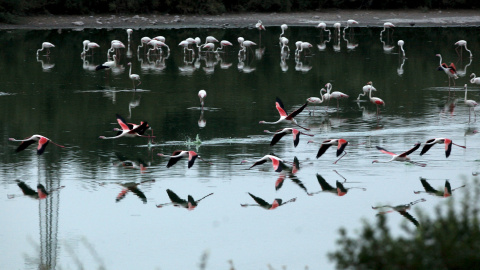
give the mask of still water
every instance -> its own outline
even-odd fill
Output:
[[[425,177],[434,188],[442,188],[446,179],[455,187],[472,182],[471,173],[479,169],[477,123],[463,102],[463,85],[468,83],[469,99],[479,100],[479,87],[469,83],[469,74],[480,71],[476,54],[480,51],[479,38],[474,28],[398,28],[380,41],[380,28],[359,28],[335,42],[313,27],[290,27],[285,35],[290,41],[291,55],[282,59],[278,42],[280,27],[269,27],[260,37],[257,29],[135,29],[129,45],[125,29],[101,30],[1,31],[0,36],[2,47],[0,67],[1,151],[0,207],[3,211],[0,262],[4,269],[208,269],[228,269],[233,262],[235,269],[280,269],[283,265],[290,269],[334,269],[325,254],[334,250],[339,228],[345,227],[352,231],[361,227],[362,219],[374,222],[376,212],[370,207],[381,204],[404,204],[423,198],[427,200],[412,207],[428,212],[445,199],[412,192],[423,189],[418,177]],[[309,128],[314,137],[302,135],[298,146],[294,147],[291,135],[287,135],[275,146],[269,147],[273,134],[263,133],[290,126],[286,124],[260,125],[259,120],[274,122],[279,118],[275,105],[276,96],[282,100],[288,113],[299,108],[309,96],[317,96],[327,82],[351,98],[328,104],[307,108],[296,117],[298,123]],[[375,148],[379,146],[399,154],[409,149],[416,143],[439,137],[449,138],[466,148],[453,147],[450,157],[446,160],[443,145],[437,145],[421,157],[418,150],[410,155],[412,160],[428,164],[425,168],[401,162],[371,164],[374,159],[385,161],[391,158]],[[201,37],[203,41],[208,34],[233,43],[224,53],[191,59],[177,44],[189,37]],[[156,139],[126,138],[103,140],[98,136],[115,136],[116,113],[133,123],[148,122]],[[136,54],[141,37],[163,35],[171,49],[169,56]],[[50,143],[43,155],[37,156],[34,145],[19,153],[14,153],[19,143],[7,140],[25,138],[38,133],[65,147],[61,149]],[[270,162],[248,169],[258,159],[271,152],[290,163],[297,156],[301,169],[294,174],[274,171]],[[183,159],[167,170],[168,159],[157,154],[170,154],[176,150],[193,150],[212,165],[198,159],[190,170]],[[117,66],[111,70],[95,71],[95,67],[107,60],[106,52],[114,38],[123,41],[128,48],[120,50]],[[341,138],[348,140],[347,155],[336,164],[335,145],[317,160],[318,142]],[[386,102],[377,117],[375,105],[367,101],[353,102],[369,80],[378,90],[373,94]],[[442,54],[444,62],[456,64],[460,77],[450,92],[446,73],[437,70],[439,60],[436,53]],[[44,200],[23,195],[18,180],[35,190],[38,183],[53,191]],[[350,191],[344,196],[322,191],[317,174],[333,187],[338,179]],[[194,210],[169,205],[169,192],[185,200],[190,195],[199,202]],[[248,205],[257,203],[249,193],[272,204],[275,199],[295,200],[271,210]],[[238,36],[258,43],[244,57],[238,58]],[[458,57],[453,43],[466,37],[474,58],[470,59],[464,50],[462,59]],[[309,41],[313,46],[310,52],[296,60],[294,52],[296,40]],[[82,41],[87,39],[99,44],[93,55],[81,58]],[[390,213],[388,222],[397,233],[402,222],[415,226],[398,213]],[[36,58],[36,51],[44,40],[56,44],[48,58],[43,51]],[[132,62],[132,72],[140,75],[141,83],[134,92],[127,63]],[[400,38],[405,41],[406,59],[399,56],[397,42]],[[206,89],[205,109],[201,109],[197,94],[200,89]],[[202,144],[185,144],[198,136]],[[460,190],[454,192],[454,198],[463,196]]]

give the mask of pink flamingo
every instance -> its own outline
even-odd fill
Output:
[[[170,158],[166,167],[169,168],[176,164],[178,161],[184,157],[188,157],[188,168],[191,168],[194,164],[195,160],[198,158],[203,161],[209,164],[210,166],[213,163],[206,161],[199,156],[196,152],[192,151],[177,150],[173,152],[171,156],[169,156]],[[166,155],[159,153],[158,156],[166,156]]]
[[[298,143],[299,143],[300,135],[301,134],[309,136],[315,136],[313,135],[304,133],[294,128],[285,128],[283,129],[275,131],[277,132],[271,132],[267,130],[264,130],[264,132],[269,133],[273,133],[274,135],[270,144],[270,146],[274,146],[282,137],[288,134],[293,134],[294,147],[297,147]]]
[[[426,153],[433,145],[438,144],[444,144],[445,146],[445,153],[447,159],[449,157],[451,152],[452,146],[453,145],[464,148],[466,148],[466,146],[464,146],[453,143],[451,139],[443,138],[435,138],[427,140],[422,149],[420,155],[422,155]]]
[[[344,153],[341,157],[336,160],[333,164],[336,164],[340,159],[344,157],[347,153],[344,148],[348,145],[348,142],[344,139],[329,139],[322,142],[316,156],[317,159],[323,155],[327,150],[330,146],[335,145],[337,146],[337,150],[336,155],[337,157]],[[312,142],[314,141],[310,141],[308,142]]]
[[[125,119],[118,114],[116,114],[117,121],[121,128],[122,129],[114,129],[115,131],[119,131],[117,135],[113,137],[109,137],[101,136],[98,138],[103,139],[116,139],[122,137],[146,137],[151,138],[155,136],[144,136],[145,131],[150,128],[147,122],[142,121],[140,125],[129,123],[126,122]]]
[[[444,63],[442,63],[442,58],[441,54],[436,54],[436,56],[440,58],[438,70],[443,70],[446,74],[449,80],[449,90],[451,85],[450,81],[452,80],[455,88],[455,79],[458,79],[458,77],[455,65],[452,63],[448,66]]]
[[[394,161],[407,162],[419,166],[424,167],[427,165],[426,164],[415,162],[410,160],[410,157],[407,156],[417,150],[420,146],[420,143],[416,143],[413,148],[407,151],[397,155],[397,154],[391,152],[381,147],[377,146],[375,147],[383,153],[391,155],[392,157],[390,160],[386,161],[381,161],[375,160],[371,162],[373,163],[386,163]]]
[[[248,193],[255,201],[258,204],[241,204],[242,207],[253,206],[259,206],[267,210],[273,210],[281,206],[291,202],[295,202],[297,198],[293,198],[285,202],[284,203],[282,199],[276,198],[272,203],[272,204],[267,203],[266,201],[250,193]]]
[[[55,143],[46,137],[41,135],[33,135],[23,140],[13,139],[15,138],[9,138],[10,141],[22,142],[21,143],[16,150],[16,152],[19,152],[25,149],[32,144],[36,142],[38,142],[37,150],[37,154],[40,155],[45,151],[45,149],[49,142],[59,147],[64,148],[64,146]]]
[[[281,100],[277,97],[276,100],[276,107],[280,115],[280,119],[275,122],[271,122],[261,121],[258,123],[263,124],[276,124],[284,122],[290,123],[295,125],[306,130],[311,130],[309,129],[301,126],[297,124],[297,121],[293,118],[297,115],[308,105],[308,101],[302,106],[298,109],[289,114],[287,114],[283,104]]]

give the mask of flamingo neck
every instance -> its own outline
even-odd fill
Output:
[[[442,66],[443,69],[442,62],[442,56],[440,55],[437,56],[440,58],[439,65]]]
[[[467,101],[467,87],[465,87],[465,96],[464,100]]]

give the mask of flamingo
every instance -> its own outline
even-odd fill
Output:
[[[467,84],[465,84],[464,87],[465,91],[465,95],[464,102],[469,108],[469,121],[470,123],[470,119],[472,108],[474,113],[475,119],[476,120],[475,106],[476,107],[478,105],[476,101],[472,100],[467,100]]]
[[[220,47],[215,50],[215,52],[218,52],[219,50],[223,50],[224,47],[228,46],[232,46],[234,45],[230,42],[226,40],[222,40],[221,42],[220,40]]]
[[[264,130],[265,133],[269,133],[271,134],[273,133],[274,135],[270,144],[270,146],[274,146],[282,137],[288,134],[293,134],[294,147],[297,147],[298,143],[299,143],[300,135],[301,134],[313,137],[315,135],[309,134],[307,134],[302,132],[297,129],[293,128],[285,128],[283,129],[275,131],[277,132],[271,132],[267,130]]]
[[[206,98],[207,94],[205,90],[201,90],[198,92],[198,96],[200,100],[202,111],[204,107],[204,99]]]
[[[48,191],[46,189],[42,184],[37,184],[37,191],[34,190],[24,182],[19,180],[14,180],[16,181],[18,186],[22,191],[23,195],[36,199],[40,200],[44,199],[53,192],[61,189],[65,187],[66,186],[61,186]],[[7,198],[12,199],[18,196],[19,195],[13,195],[9,194],[8,196],[7,194]]]
[[[113,52],[116,51],[118,55],[119,53],[118,49],[125,48],[125,46],[121,41],[117,40],[112,40],[111,42],[111,46],[109,50],[107,52],[107,58],[111,57],[109,56],[110,52]]]
[[[395,211],[399,213],[406,218],[416,226],[418,227],[419,225],[418,221],[406,211],[411,208],[411,206],[417,203],[427,201],[423,198],[406,204],[394,206],[388,205],[373,207],[372,205],[372,209],[379,209],[389,208],[393,210],[385,211],[380,211],[377,215],[385,214],[391,212]]]
[[[132,65],[130,61],[128,64],[129,67],[130,65],[129,76],[129,77],[132,81],[133,86],[136,90],[136,87],[134,83],[136,81],[138,81],[138,85],[136,86],[139,86],[141,84],[140,77],[138,74],[132,74]]]
[[[90,41],[91,40],[85,40],[82,42],[83,46],[83,51],[81,55],[83,55],[86,49],[88,44]]]
[[[469,76],[473,79],[470,80],[470,83],[475,84],[480,84],[480,77],[476,77],[475,73],[473,73]]]
[[[329,38],[331,35],[331,31],[327,29],[326,28],[326,24],[324,22],[320,22],[317,26],[317,28],[319,28],[323,29],[324,32],[328,32]]]
[[[256,46],[257,44],[252,41],[248,40],[244,40],[246,41],[242,41],[244,42],[242,43],[245,51],[246,53],[246,48],[250,48],[252,46]]]
[[[21,143],[16,150],[16,152],[19,152],[25,149],[32,144],[36,142],[38,142],[37,150],[37,154],[40,155],[45,151],[45,149],[49,142],[59,147],[64,148],[64,146],[55,143],[46,137],[44,136],[35,134],[23,140],[13,139],[15,138],[9,138],[10,141],[22,142]]]
[[[145,204],[147,203],[147,199],[145,195],[138,187],[139,185],[150,182],[155,182],[154,178],[151,180],[146,180],[139,183],[132,182],[122,183],[118,184],[123,187],[123,188],[117,196],[116,198],[116,202],[120,201],[130,192],[134,193],[137,197],[139,197],[141,201]]]
[[[261,20],[257,20],[259,21],[255,24],[255,26],[259,31],[264,30],[264,31],[266,30],[264,26],[263,25]]]
[[[285,161],[271,154],[270,155],[266,155],[263,157],[255,161],[253,165],[249,168],[247,169],[250,169],[258,165],[259,165],[266,163],[269,159],[272,163],[272,165],[275,171],[276,172],[280,172],[284,169],[288,167],[287,166],[285,163]],[[248,161],[244,160],[240,163],[244,163]]]
[[[297,115],[308,105],[308,101],[298,109],[289,114],[288,115],[281,100],[277,97],[276,100],[276,107],[280,115],[280,119],[275,122],[272,122],[260,121],[259,124],[277,124],[283,122],[287,122],[295,125],[306,130],[311,130],[309,129],[301,126],[297,124],[297,121],[293,118]]]
[[[128,43],[130,43],[130,39],[131,35],[133,32],[133,30],[131,29],[126,29],[127,34],[128,38]]]
[[[316,156],[317,159],[323,155],[332,145],[336,145],[337,147],[336,155],[337,157],[344,153],[341,157],[336,160],[333,164],[336,164],[340,159],[344,157],[347,153],[344,148],[348,145],[348,141],[344,139],[329,139],[322,142]],[[314,141],[308,141],[310,142],[308,143],[312,142]]]
[[[433,145],[438,144],[444,144],[445,146],[445,155],[447,159],[449,157],[451,152],[452,146],[453,145],[464,148],[465,150],[466,146],[464,146],[453,143],[451,139],[443,138],[435,138],[427,140],[422,149],[420,155],[422,155],[426,153]]]
[[[205,44],[210,43],[214,43],[219,41],[214,37],[212,36],[207,36],[206,39],[206,40]]]
[[[334,194],[338,196],[342,196],[346,195],[349,189],[357,188],[361,189],[365,191],[367,189],[358,187],[345,188],[343,184],[337,180],[336,183],[336,188],[332,187],[321,175],[317,173],[316,175],[318,182],[321,186],[322,190],[318,192],[308,193],[309,196],[320,193],[321,192],[329,192]]]
[[[141,39],[141,43],[137,48],[137,54],[139,54],[139,49],[143,47],[143,48],[147,48],[143,46],[146,45],[151,41],[151,38],[147,37],[142,37]]]
[[[301,48],[296,52],[297,57],[298,56],[302,53],[304,49],[308,49],[309,52],[311,52],[310,48],[314,47],[308,42],[301,42],[299,47]]]
[[[392,29],[396,26],[390,22],[385,22],[383,26],[384,26],[383,30],[380,33],[380,39],[382,39],[382,36],[383,32],[387,31],[388,34],[388,29],[390,29],[391,28],[393,33],[394,29]]]
[[[337,34],[339,38],[340,36],[340,31],[341,25],[338,21],[337,23],[334,23],[333,27],[335,28],[334,33],[336,36]]]
[[[458,46],[456,48],[457,55],[461,56],[460,57],[461,59],[462,55],[462,51],[463,52],[461,48],[461,47],[465,47],[465,50],[469,52],[470,56],[471,59],[473,57],[472,53],[467,47],[467,41],[463,40],[458,40],[460,41],[457,41],[454,45]],[[460,49],[460,54],[459,54],[458,49]]]
[[[327,89],[323,88],[321,89],[320,90],[320,98],[318,97],[309,97],[307,100],[308,103],[310,104],[314,104],[314,110],[312,111],[315,111],[315,107],[318,103],[319,104],[323,103],[324,99],[324,95],[323,97],[322,92],[326,92],[326,90]]]
[[[403,58],[405,58],[405,52],[403,48],[404,42],[403,40],[398,40],[397,45],[399,46],[399,50],[401,50],[403,55]]]
[[[343,31],[343,35],[345,35],[346,31],[346,29],[347,29],[353,24],[358,24],[358,22],[354,20],[350,19],[348,20],[347,21],[347,25],[344,29]]]
[[[344,98],[348,98],[349,96],[341,92],[337,91],[331,92],[332,86],[332,84],[330,83],[328,83],[324,86],[328,89],[326,89],[327,93],[329,93],[329,98],[326,100],[330,100],[331,98],[335,98],[337,101],[337,111],[339,107],[339,99]]]
[[[100,65],[95,68],[96,71],[104,69],[110,69],[116,66],[118,64],[116,63],[117,59],[116,55],[113,55],[113,60],[104,62],[104,63]]]
[[[281,50],[281,54],[287,53],[286,52],[286,51],[290,52],[290,50],[288,46],[289,41],[288,38],[284,37],[281,37],[280,42],[282,45]]]
[[[285,32],[288,28],[287,24],[283,24],[280,26],[282,31],[279,38],[280,40],[282,37],[285,33]]]
[[[376,89],[372,86],[369,91],[369,98],[370,102],[376,105],[377,107],[377,118],[380,112],[380,108],[379,105],[385,106],[385,102],[381,99],[377,97],[372,97],[372,91],[376,91]]]
[[[373,86],[372,87],[372,83],[371,81],[369,82],[364,86],[363,85],[362,91],[363,89],[363,93],[359,94],[358,98],[357,96],[357,101],[360,100],[361,95],[362,96],[364,96],[370,92],[370,90]]]
[[[450,87],[450,80],[452,79],[455,87],[455,79],[458,79],[458,75],[457,74],[455,65],[452,63],[448,66],[444,63],[442,63],[442,58],[441,54],[436,54],[436,56],[440,58],[438,70],[443,70],[446,74],[448,76],[449,82],[449,89]]]
[[[163,36],[157,36],[152,39],[159,41],[164,42],[166,41],[166,38]]]
[[[196,159],[198,158],[203,161],[209,164],[210,166],[213,163],[206,161],[199,156],[196,152],[192,151],[177,150],[173,152],[171,156],[169,156],[170,158],[166,167],[169,168],[176,164],[178,161],[184,157],[188,157],[188,167],[189,169],[193,166]],[[159,153],[158,156],[165,156],[167,155],[163,154]]]
[[[425,190],[426,191],[414,191],[415,194],[419,194],[423,192],[432,195],[442,197],[448,197],[452,196],[452,192],[457,189],[464,187],[465,187],[465,185],[458,187],[454,189],[451,189],[451,186],[448,180],[446,180],[444,189],[443,191],[434,189],[426,180],[425,178],[420,178],[421,183]]]
[[[121,128],[122,129],[114,129],[115,131],[119,131],[117,135],[113,137],[109,137],[101,136],[98,138],[103,139],[116,139],[122,137],[145,137],[152,138],[152,136],[145,136],[143,135],[145,132],[149,127],[148,123],[143,121],[138,125],[130,123],[127,123],[123,117],[118,114],[116,114],[117,121]]]
[[[190,211],[195,209],[200,201],[214,194],[215,193],[211,193],[205,196],[200,199],[196,200],[190,195],[188,195],[187,200],[181,198],[175,193],[172,190],[168,189],[166,191],[168,196],[171,201],[170,203],[165,203],[156,205],[157,209],[167,205],[172,205],[176,207],[186,208],[186,209]]]
[[[185,54],[187,50],[192,52],[193,57],[195,54],[194,50],[188,47],[189,45],[188,41],[184,40],[182,41],[178,44],[178,45],[184,48],[184,52]]]
[[[202,48],[206,48],[208,50],[206,51],[214,52],[214,47],[215,47],[214,43],[208,42],[210,43],[204,43],[206,44],[202,45]]]
[[[47,52],[46,56],[47,55],[51,54],[50,53],[50,48],[56,47],[55,46],[55,45],[49,42],[43,42],[42,45],[41,49],[38,49],[36,53],[38,57],[39,52],[44,50],[45,48]]]
[[[373,163],[386,163],[394,161],[407,162],[419,166],[424,167],[427,165],[425,164],[416,162],[409,160],[411,159],[407,156],[417,150],[420,146],[420,143],[416,143],[413,148],[398,155],[387,150],[381,147],[377,146],[375,147],[383,153],[391,155],[392,157],[390,160],[386,161],[381,161],[375,160],[371,162]]]
[[[273,210],[280,206],[284,205],[291,202],[295,202],[297,198],[293,198],[285,202],[282,201],[284,200],[277,198],[275,199],[272,204],[267,203],[266,201],[250,193],[248,193],[255,201],[258,204],[241,204],[242,207],[253,206],[259,206],[267,210]]]

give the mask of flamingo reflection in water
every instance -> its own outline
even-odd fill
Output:
[[[277,191],[282,188],[283,184],[288,175],[288,178],[295,184],[303,190],[308,194],[309,194],[308,190],[307,189],[301,180],[295,175],[300,169],[300,164],[298,159],[295,155],[292,165],[291,170],[286,170],[285,174],[282,172],[279,176],[275,183],[275,188]]]
[[[181,198],[175,193],[172,190],[168,189],[166,191],[171,201],[170,203],[157,204],[156,207],[159,208],[164,207],[162,206],[172,205],[176,207],[185,208],[190,211],[195,209],[200,201],[214,194],[214,193],[207,194],[207,195],[197,200],[196,200],[190,195],[188,195],[187,200]]]
[[[188,157],[188,167],[189,169],[193,166],[195,161],[197,158],[209,164],[209,165],[213,165],[212,163],[205,160],[199,156],[196,152],[192,151],[176,150],[171,155],[167,165],[166,164],[167,168],[169,168],[176,164],[178,161],[184,157]],[[164,154],[160,153],[159,152],[158,156],[169,156]]]
[[[50,57],[48,56],[46,56],[46,60],[40,59],[39,58],[38,54],[36,58],[37,62],[41,63],[42,69],[45,72],[49,72],[55,65],[55,63],[50,63]]]
[[[315,135],[311,134],[307,134],[302,132],[297,129],[293,128],[283,128],[285,129],[278,130],[275,132],[271,132],[267,130],[264,130],[265,133],[274,134],[274,135],[270,144],[270,146],[274,146],[276,143],[280,141],[282,137],[288,134],[293,134],[294,147],[297,147],[298,144],[300,139],[300,134],[313,137]]]
[[[309,193],[307,194],[310,196],[324,192],[327,192],[332,193],[338,196],[343,196],[347,194],[348,190],[353,189],[360,189],[364,191],[366,190],[366,188],[358,187],[351,187],[347,188],[343,185],[347,180],[340,174],[335,170],[334,171],[334,172],[344,179],[343,183],[337,180],[336,182],[336,186],[335,188],[330,185],[321,175],[317,173],[316,177],[322,189],[322,190],[317,192]]]
[[[24,182],[19,180],[16,180],[17,184],[24,194],[20,196],[24,196],[26,196],[35,199],[41,200],[47,198],[51,193],[59,190],[65,187],[66,186],[61,186],[47,191],[43,185],[41,184],[37,184],[37,191],[36,191],[29,186]],[[6,196],[10,199],[11,199],[18,197],[21,195],[9,194]]]
[[[381,215],[395,211],[399,213],[406,218],[416,226],[418,227],[419,226],[419,222],[411,215],[407,212],[411,207],[413,205],[417,203],[426,201],[424,198],[417,200],[409,203],[395,206],[388,205],[373,207],[372,205],[372,209],[376,210],[379,209],[379,211],[377,215]],[[387,210],[387,209],[391,209],[392,210]]]
[[[444,144],[445,146],[445,155],[447,159],[450,155],[452,147],[452,145],[454,145],[465,149],[467,147],[465,146],[460,145],[453,143],[454,142],[450,139],[446,138],[434,138],[426,141],[422,149],[420,154],[421,156],[427,152],[433,145],[438,144]]]
[[[452,196],[452,192],[457,189],[465,187],[465,185],[463,185],[454,189],[452,189],[450,184],[448,180],[445,181],[445,185],[444,190],[437,190],[432,187],[427,181],[427,179],[420,177],[420,179],[421,183],[424,188],[425,191],[414,191],[415,194],[426,193],[430,194],[431,195],[442,197],[448,197]]]
[[[139,158],[135,161],[132,159],[130,159],[117,152],[118,153],[114,153],[120,162],[116,163],[114,161],[113,166],[135,169],[139,169],[142,174],[146,172],[148,166],[143,160]]]
[[[295,202],[297,198],[293,198],[287,201],[283,202],[283,200],[278,198],[274,199],[274,200],[271,204],[266,202],[266,201],[261,198],[254,195],[250,193],[248,193],[253,199],[257,204],[241,204],[242,207],[254,206],[258,206],[263,208],[267,210],[273,210],[281,206],[291,202]]]
[[[147,199],[145,195],[138,187],[139,185],[147,183],[153,183],[156,181],[154,179],[150,180],[146,180],[139,183],[134,182],[120,183],[116,183],[122,187],[122,189],[118,195],[116,197],[116,202],[118,202],[124,199],[129,192],[135,193],[134,194],[145,204],[147,203]],[[101,186],[105,185],[105,183],[100,183]]]

